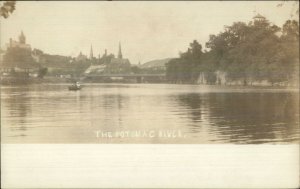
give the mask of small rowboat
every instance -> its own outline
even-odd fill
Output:
[[[82,88],[80,84],[78,83],[80,82],[76,82],[76,83],[68,87],[69,90],[74,90],[72,91],[80,90]]]
[[[75,90],[80,90],[82,88],[80,86],[72,85],[73,86],[69,86],[68,89],[70,90],[77,91]]]

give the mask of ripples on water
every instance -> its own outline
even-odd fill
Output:
[[[282,143],[299,142],[299,90],[263,88],[227,87],[213,86],[182,85],[148,84],[86,84],[81,91],[67,91],[67,85],[61,84],[43,84],[39,85],[17,86],[1,86],[1,128],[2,142],[11,143],[200,143],[223,143],[246,144],[269,143]],[[172,138],[162,137],[143,137],[107,138],[103,137],[97,138],[95,132],[100,130],[105,132],[136,131],[179,131],[185,136]]]

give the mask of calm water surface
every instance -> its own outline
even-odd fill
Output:
[[[67,91],[67,84],[40,84],[24,86],[1,86],[1,135],[3,143],[200,143],[223,143],[246,144],[269,143],[294,143],[299,142],[299,90],[233,87],[185,85],[150,84],[85,84],[81,91]]]

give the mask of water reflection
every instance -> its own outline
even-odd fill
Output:
[[[258,143],[272,141],[294,141],[299,139],[299,108],[298,93],[285,93],[219,93],[197,94],[186,94],[177,96],[181,106],[187,106],[187,112],[191,115],[191,119],[195,124],[191,125],[191,130],[193,133],[202,131],[196,128],[202,127],[196,123],[200,122],[203,123],[200,125],[208,127],[210,134],[215,135],[231,142],[252,143]]]
[[[30,105],[30,99],[26,95],[29,89],[25,87],[26,88],[22,88],[22,92],[20,93],[18,89],[19,88],[8,88],[7,91],[11,96],[11,98],[8,98],[7,101],[8,108],[6,108],[10,118],[9,120],[11,124],[10,127],[13,132],[14,130],[14,133],[9,137],[21,137],[26,136],[26,131],[28,126],[27,123],[28,116],[29,116],[31,112]],[[2,105],[1,107],[1,111],[3,112]]]
[[[132,85],[96,84],[86,85],[82,91],[68,91],[66,85],[47,85],[32,85],[20,87],[1,87],[1,131],[2,142],[11,143],[201,143],[227,143],[242,144],[299,142],[299,91],[270,89],[266,90],[253,88],[223,88],[212,86],[166,85]],[[96,138],[94,133],[99,130],[104,132],[147,131],[154,131],[158,133],[162,131],[180,131],[185,137],[175,138],[146,137],[136,138]]]

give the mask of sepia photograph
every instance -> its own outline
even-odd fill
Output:
[[[1,138],[3,143],[169,143],[210,143],[256,144],[267,143],[299,143],[299,15],[298,2],[217,2],[125,2],[121,3],[99,2],[23,2],[7,1],[2,3],[1,13]]]
[[[299,110],[299,1],[129,1],[1,1],[0,6],[0,66],[1,100],[1,145],[21,149],[28,148],[23,144],[46,145],[88,145],[83,155],[88,154],[87,150],[94,144],[105,148],[111,145],[166,145],[165,149],[172,149],[170,145],[206,145],[205,149],[215,145],[251,145],[255,146],[268,145],[280,149],[282,145],[298,145],[300,141]],[[10,149],[3,152],[5,161],[20,162]],[[7,177],[18,173],[7,167]],[[157,187],[154,185],[137,185],[143,187]],[[162,187],[181,185],[156,185]],[[299,152],[292,157],[299,157]]]

